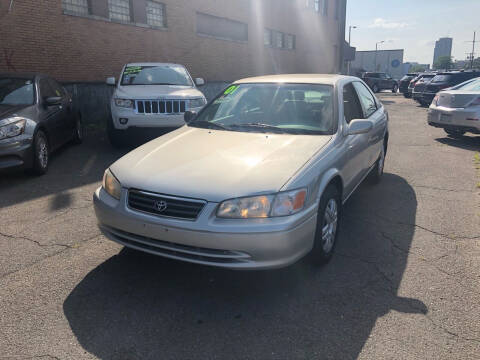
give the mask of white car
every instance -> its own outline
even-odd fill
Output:
[[[202,78],[193,79],[187,70],[183,65],[166,63],[131,63],[124,66],[117,84],[115,77],[107,78],[107,85],[117,85],[111,100],[111,119],[108,123],[108,133],[111,143],[116,146],[121,145],[128,129],[132,127],[151,128],[177,128],[185,125],[184,116],[185,111],[199,111],[206,105],[207,101],[204,95],[196,88],[205,84]]]
[[[476,78],[440,92],[436,95],[430,107],[428,115],[428,125],[444,129],[447,134],[454,137],[462,136],[467,132],[480,134],[480,78]]]

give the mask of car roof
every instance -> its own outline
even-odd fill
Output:
[[[347,76],[332,74],[280,74],[278,75],[272,75],[253,77],[241,79],[234,82],[236,84],[259,83],[295,83],[314,84],[318,84],[333,85],[340,81],[340,80],[352,78],[353,79],[357,78]]]
[[[128,66],[182,66],[183,68],[183,65],[174,63],[165,63],[147,62],[141,62],[137,63],[129,63],[125,65]]]

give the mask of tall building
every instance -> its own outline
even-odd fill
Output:
[[[445,38],[441,38],[437,41],[436,42],[434,52],[433,65],[437,61],[439,57],[446,56],[447,56],[451,57],[452,51],[452,47],[453,39],[448,37],[443,37]]]
[[[24,0],[12,2],[0,0],[0,52],[6,56],[0,56],[0,72],[19,71],[37,71],[47,73],[64,82],[93,82],[104,81],[104,77],[118,75],[124,64],[130,62],[174,62],[186,65],[194,76],[205,77],[208,81],[219,80],[229,81],[248,76],[278,73],[335,73],[341,71],[343,60],[345,28],[346,0],[239,0],[233,1],[201,0]]]

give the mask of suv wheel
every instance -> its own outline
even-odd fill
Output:
[[[377,84],[374,84],[372,88],[372,89],[374,93],[378,93],[379,92],[379,88]]]
[[[342,209],[340,194],[337,188],[334,184],[330,184],[323,193],[319,205],[317,219],[317,227],[315,235],[314,244],[313,248],[309,256],[314,264],[321,265],[325,264],[331,260],[337,241]]]
[[[398,85],[396,84],[393,85],[392,93],[397,93],[398,91]]]
[[[107,124],[107,134],[110,142],[112,146],[116,148],[120,148],[124,146],[125,144],[125,130],[120,130],[116,129],[113,125],[113,119],[110,119]]]
[[[49,161],[49,149],[48,142],[47,138],[45,134],[41,129],[36,134],[33,141],[34,149],[34,153],[33,172],[37,175],[42,175],[46,173],[48,169]]]
[[[455,138],[457,138],[462,137],[465,133],[466,132],[461,130],[445,129],[445,132],[449,135]]]

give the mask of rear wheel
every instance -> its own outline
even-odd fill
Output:
[[[378,184],[381,180],[383,176],[384,170],[386,152],[385,147],[385,143],[382,147],[381,153],[375,165],[370,174],[370,179],[372,184]]]
[[[337,241],[342,209],[340,193],[336,186],[334,184],[330,184],[326,189],[323,194],[320,201],[317,218],[317,227],[315,235],[314,246],[310,254],[311,261],[315,264],[322,265],[331,260]]]
[[[374,93],[378,93],[379,92],[379,88],[377,84],[374,84],[372,88],[372,89]]]
[[[396,84],[394,84],[392,89],[392,93],[397,93],[398,91],[398,85]]]
[[[77,115],[75,122],[75,126],[73,138],[73,142],[76,144],[80,144],[83,142],[84,134],[84,130],[82,121],[80,115]]]
[[[33,172],[37,175],[42,175],[46,173],[48,169],[49,161],[49,149],[48,142],[47,138],[45,134],[41,129],[36,134],[34,140],[34,151]]]
[[[454,137],[458,138],[463,136],[465,133],[465,131],[460,130],[448,129],[444,129],[447,134],[453,137]]]

